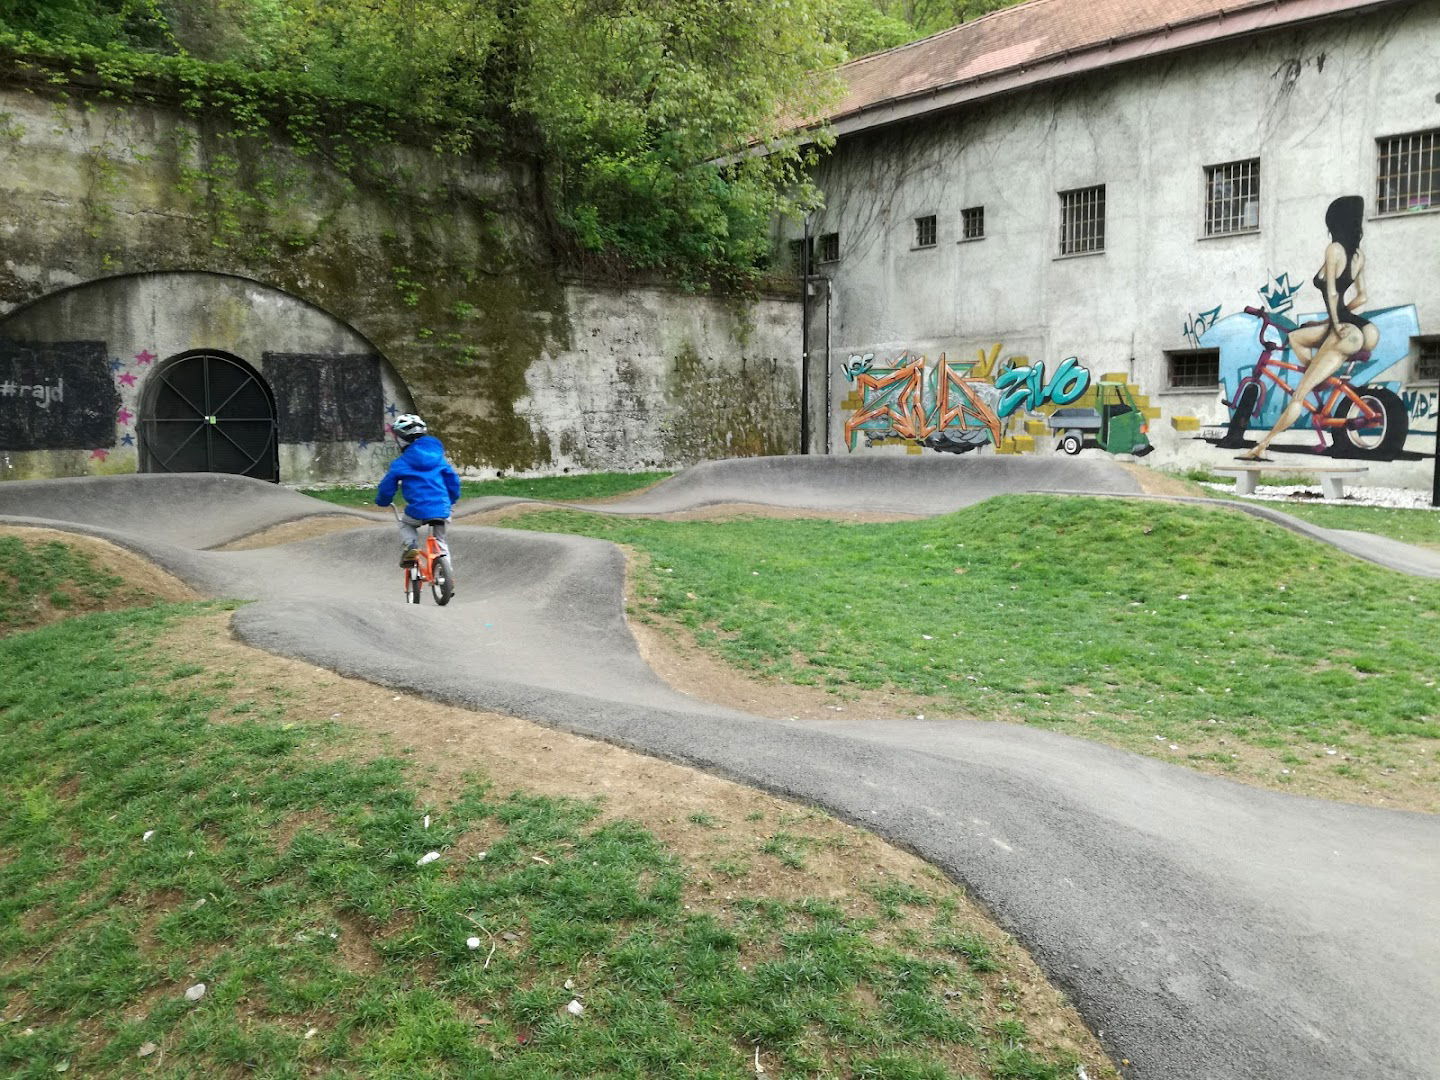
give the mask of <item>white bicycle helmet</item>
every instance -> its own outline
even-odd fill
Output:
[[[402,414],[393,421],[391,426],[396,438],[405,443],[410,442],[427,432],[427,425],[420,416],[413,414]]]

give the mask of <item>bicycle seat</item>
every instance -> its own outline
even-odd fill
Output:
[[[428,526],[432,527],[438,525],[443,525],[447,523],[448,519],[444,518],[430,518],[428,519],[424,519],[421,523],[422,526]]]
[[[1343,362],[1332,377],[1344,380],[1350,380],[1356,375],[1361,367],[1370,360],[1371,354],[1369,350],[1361,349]]]

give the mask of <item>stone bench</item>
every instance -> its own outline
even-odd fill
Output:
[[[1210,467],[1210,471],[1219,474],[1234,474],[1236,478],[1236,493],[1241,495],[1254,494],[1257,477],[1261,474],[1294,474],[1298,476],[1319,476],[1325,499],[1340,499],[1344,498],[1343,481],[1345,477],[1368,472],[1368,466],[1345,466],[1337,467],[1320,465],[1294,466],[1254,464]]]

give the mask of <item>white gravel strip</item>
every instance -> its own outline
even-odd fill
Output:
[[[1317,485],[1290,485],[1278,486],[1264,485],[1257,487],[1252,494],[1238,497],[1273,502],[1308,502],[1317,501],[1330,505],[1357,505],[1404,509],[1440,510],[1431,505],[1432,494],[1429,490],[1377,487],[1356,487],[1347,490],[1343,500],[1324,500],[1322,489]],[[1204,482],[1202,486],[1234,495],[1234,485],[1227,483]]]

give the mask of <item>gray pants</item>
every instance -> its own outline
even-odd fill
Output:
[[[419,529],[423,524],[425,519],[419,519],[413,518],[407,514],[402,514],[399,520],[399,527],[402,539],[402,550],[416,549],[420,547]],[[433,534],[444,546],[449,522],[448,518],[433,526]]]

